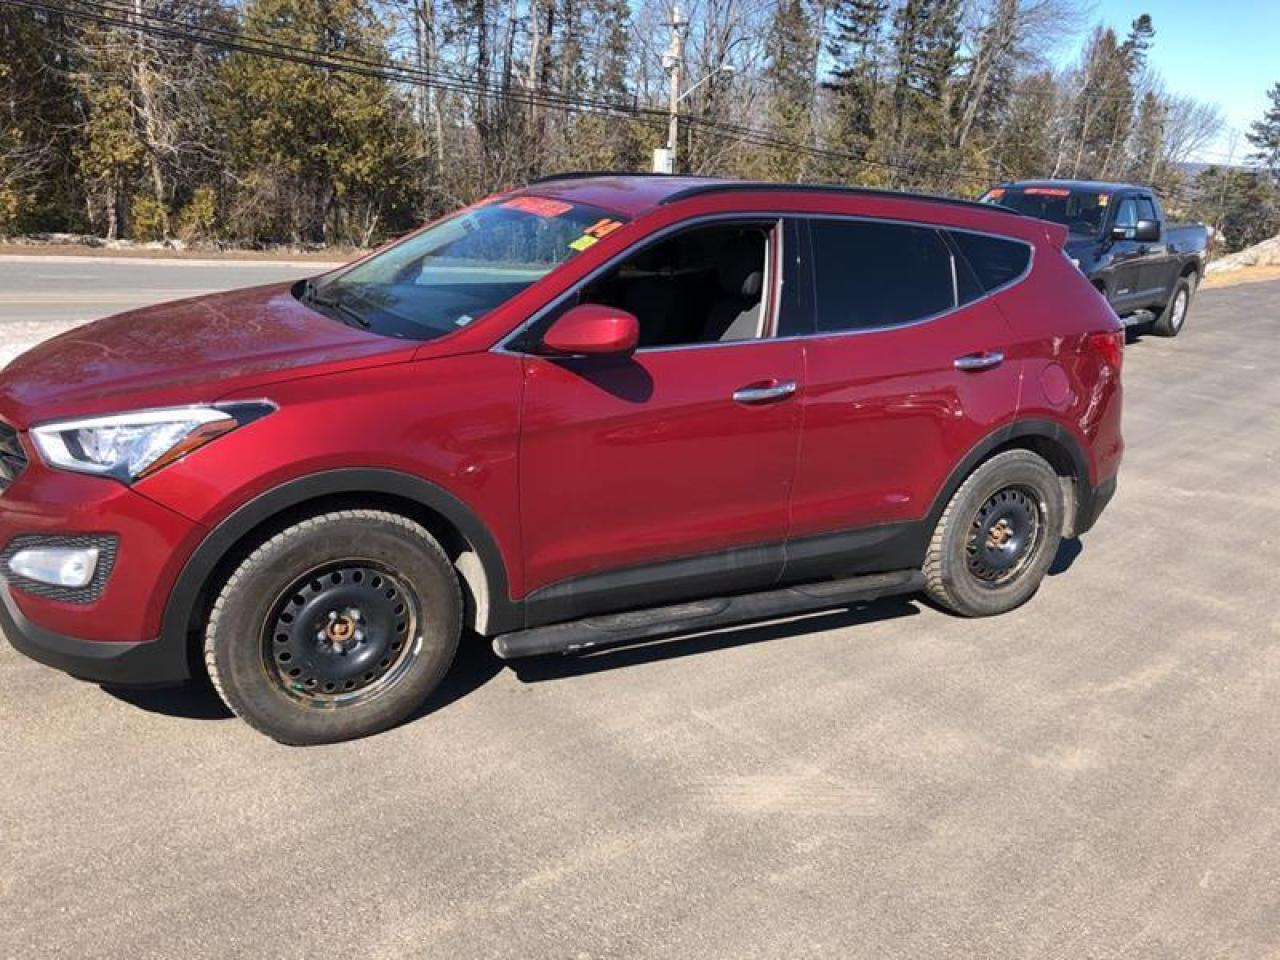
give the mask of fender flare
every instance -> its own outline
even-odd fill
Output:
[[[196,604],[211,575],[236,544],[259,525],[282,512],[320,498],[338,495],[384,494],[408,500],[439,515],[463,535],[479,557],[488,592],[490,628],[499,632],[519,626],[518,606],[509,600],[507,568],[494,537],[472,510],[450,492],[427,480],[394,470],[378,468],[342,468],[307,475],[283,483],[247,501],[211,529],[185,563],[167,599],[162,621],[161,641],[185,646],[187,630]]]
[[[1072,464],[1075,483],[1075,519],[1092,516],[1094,492],[1088,459],[1080,443],[1074,434],[1060,423],[1048,419],[1029,418],[1009,422],[988,434],[973,447],[952,470],[942,488],[935,497],[927,518],[927,530],[933,530],[949,502],[966,478],[997,449],[1018,440],[1031,439],[1044,439],[1055,443],[1067,452]]]

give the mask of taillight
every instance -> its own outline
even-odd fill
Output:
[[[1089,334],[1087,340],[1089,347],[1100,356],[1105,363],[1118,373],[1122,369],[1124,353],[1125,334],[1123,330]]]

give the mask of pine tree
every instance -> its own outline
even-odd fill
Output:
[[[766,46],[768,59],[764,71],[767,100],[767,132],[778,139],[802,143],[809,142],[812,126],[812,79],[807,55],[813,46],[814,23],[805,9],[804,0],[782,0],[775,9],[770,23]],[[759,153],[759,169],[754,173],[764,179],[795,181],[806,179],[810,166],[809,154],[789,148],[766,148]]]
[[[407,147],[416,138],[408,104],[383,80],[237,52],[228,58],[220,75],[226,94],[218,107],[221,126],[228,131],[227,152],[237,187],[235,212],[247,239],[288,239],[294,242],[335,242],[366,243],[387,218],[405,217],[410,211],[413,184],[420,182]],[[252,0],[245,12],[245,32],[258,35],[270,34],[283,42],[323,55],[338,53],[375,60],[385,57],[383,30],[368,0]]]
[[[856,152],[865,151],[875,134],[873,117],[878,94],[882,35],[888,0],[836,0],[831,11],[831,26],[826,49],[832,65],[825,87],[835,93],[833,146]]]
[[[1250,158],[1264,167],[1276,182],[1280,184],[1280,82],[1276,82],[1268,93],[1270,104],[1262,119],[1253,122],[1246,137],[1256,149]]]
[[[894,177],[895,183],[934,186],[945,182],[946,150],[950,130],[953,86],[960,40],[960,0],[905,0],[893,18],[894,75],[892,101],[893,115],[890,142],[891,156],[897,168]]]

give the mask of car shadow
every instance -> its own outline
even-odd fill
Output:
[[[404,723],[411,723],[444,708],[484,686],[503,670],[505,663],[493,653],[490,642],[487,638],[468,632],[461,639],[455,659],[441,684]]]
[[[1048,576],[1056,576],[1069,570],[1083,550],[1083,545],[1079,537],[1061,541],[1056,555],[1047,572]]]
[[[605,648],[577,655],[551,655],[512,661],[508,664],[522,683],[533,683],[592,674],[610,670],[704,654],[816,632],[868,624],[897,618],[917,615],[920,611],[910,597],[895,597],[852,607],[843,607],[786,620],[721,628],[711,632],[688,633]]]
[[[445,708],[484,686],[508,667],[521,683],[536,683],[721,651],[810,633],[870,624],[920,614],[916,596],[900,596],[854,606],[834,608],[788,619],[720,628],[708,632],[687,633],[632,642],[575,655],[552,655],[509,661],[498,658],[485,638],[470,634],[461,641],[454,663],[439,688],[404,723],[409,724]],[[228,720],[235,716],[226,708],[207,678],[196,678],[180,686],[141,688],[102,686],[104,693],[144,711],[185,719]]]
[[[212,720],[234,719],[234,715],[224,704],[207,677],[201,676],[181,685],[160,687],[123,687],[100,685],[103,692],[116,699],[145,711],[183,719]],[[503,669],[505,663],[494,655],[487,640],[473,635],[463,637],[451,669],[440,686],[406,722],[411,722],[445,707],[487,683]]]
[[[101,689],[113,698],[148,712],[184,719],[207,720],[222,720],[233,719],[234,715],[224,704],[206,677],[199,677],[177,686],[151,687],[119,687],[102,685]]]

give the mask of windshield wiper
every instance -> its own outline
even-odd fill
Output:
[[[336,296],[327,296],[321,292],[314,278],[308,278],[303,282],[302,298],[303,302],[336,312],[342,321],[363,329],[369,329],[371,325],[370,321],[354,308]]]

